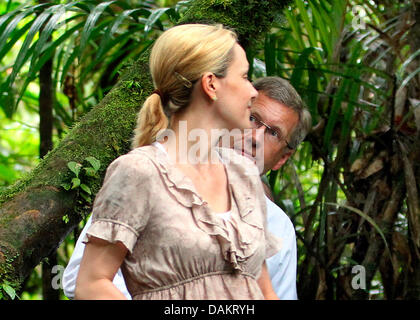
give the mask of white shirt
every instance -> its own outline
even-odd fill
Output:
[[[269,199],[266,196],[267,212],[267,222],[268,230],[276,236],[282,238],[282,249],[275,255],[267,259],[266,261],[273,288],[280,300],[297,300],[296,280],[297,268],[297,250],[295,229],[289,218],[284,211]]]

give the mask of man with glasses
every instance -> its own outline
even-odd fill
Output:
[[[258,92],[258,97],[252,102],[250,120],[255,130],[243,138],[241,153],[257,162],[260,169],[266,195],[267,213],[267,224],[270,232],[282,239],[282,249],[275,255],[267,260],[267,265],[274,290],[279,298],[285,300],[293,300],[297,299],[296,285],[297,255],[296,239],[294,226],[287,215],[273,202],[270,189],[266,180],[265,175],[268,171],[280,169],[292,155],[298,146],[303,140],[311,127],[311,116],[295,89],[284,79],[277,77],[265,77],[254,82],[254,86]]]
[[[295,90],[286,80],[276,77],[267,77],[258,80],[253,84],[259,93],[258,97],[254,100],[251,109],[250,122],[255,130],[250,131],[250,134],[243,137],[243,143],[238,151],[263,165],[258,167],[262,170],[261,175],[264,182],[265,173],[271,170],[278,170],[289,158],[306,135],[311,125],[311,117],[309,113],[303,106],[302,100]],[[296,286],[296,277],[297,255],[296,240],[294,226],[286,214],[272,201],[270,188],[263,182],[266,194],[268,228],[273,234],[282,239],[282,249],[275,255],[267,260],[267,265],[274,290],[280,299],[289,300],[297,299]],[[68,265],[63,276],[64,293],[70,298],[74,298],[75,285],[80,263],[83,255],[84,245],[81,241],[91,222],[90,218],[80,235]],[[114,284],[124,293],[127,298],[131,298],[127,290],[120,269],[114,279]],[[255,159],[260,155],[263,159]]]

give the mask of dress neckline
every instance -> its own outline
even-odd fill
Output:
[[[232,212],[233,200],[234,202],[233,196],[233,192],[232,192],[227,168],[226,167],[225,162],[218,152],[216,151],[215,151],[224,168],[224,171],[226,175],[227,181],[228,191],[229,195],[230,209],[227,211],[222,212],[218,212],[214,211],[198,192],[191,178],[184,174],[184,172],[175,166],[174,167],[175,169],[183,175],[185,179],[187,179],[194,189],[194,191],[200,198],[209,208],[211,212],[216,214],[225,220],[230,220]],[[170,160],[168,153],[164,147],[160,142],[156,141],[151,144],[151,145],[155,147],[161,151],[167,156],[168,160]]]

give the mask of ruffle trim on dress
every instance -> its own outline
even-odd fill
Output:
[[[197,225],[203,232],[216,237],[219,242],[224,259],[229,262],[235,270],[243,272],[242,264],[258,250],[261,244],[259,238],[263,239],[264,227],[262,219],[258,219],[259,215],[249,214],[254,211],[257,200],[255,195],[257,191],[250,178],[245,176],[251,174],[255,174],[254,169],[258,170],[251,161],[239,155],[233,150],[219,148],[222,159],[227,160],[225,163],[230,187],[232,191],[232,201],[236,201],[240,217],[243,224],[239,225],[234,223],[235,234],[231,234],[220,219],[210,210],[209,206],[204,205],[206,203],[197,193],[192,181],[173,165],[170,164],[166,153],[156,147],[150,146],[134,150],[147,156],[158,169],[165,184],[168,190],[176,200],[184,206],[191,209],[195,221]],[[250,167],[244,170],[244,163],[238,163],[238,159],[231,159],[235,157],[240,157],[249,162]],[[233,241],[234,237],[237,237],[239,246],[238,248]],[[149,154],[156,153],[153,158]],[[153,148],[153,150],[148,150],[145,148]],[[245,160],[239,159],[239,162]]]
[[[267,232],[266,235],[266,244],[267,242],[266,250],[266,254],[265,258],[267,259],[273,256],[278,253],[281,249],[283,245],[283,239],[279,237],[270,232]]]
[[[89,236],[93,236],[107,241],[113,243],[115,243],[119,241],[123,243],[126,248],[132,253],[132,251],[137,241],[139,234],[131,227],[120,222],[106,219],[100,219],[92,222],[92,223],[83,239],[83,243],[89,243]]]

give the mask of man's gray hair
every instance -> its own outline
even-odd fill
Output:
[[[283,78],[270,76],[258,79],[252,83],[256,90],[260,91],[267,96],[267,97],[276,101],[295,111],[299,117],[299,122],[291,134],[289,144],[295,149],[304,139],[310,130],[312,125],[312,118],[310,113],[304,104],[301,98],[297,92],[289,82]]]

